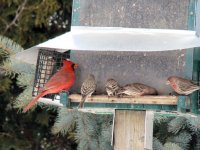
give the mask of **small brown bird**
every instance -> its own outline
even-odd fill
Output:
[[[109,79],[106,81],[105,88],[108,95],[109,96],[116,96],[116,91],[119,90],[120,87],[117,81],[113,79]]]
[[[158,93],[156,89],[152,87],[139,83],[131,83],[133,84],[128,84],[123,87],[122,88],[118,90],[117,95],[121,95],[125,94],[124,95],[132,96],[136,96],[151,95],[157,95]]]
[[[175,76],[171,76],[167,79],[166,84],[171,86],[173,88],[175,92],[181,95],[188,95],[194,92],[195,91],[200,90],[200,86],[194,85],[192,82],[192,81],[179,77]]]
[[[93,74],[89,74],[87,78],[84,81],[81,87],[81,94],[82,96],[81,101],[78,107],[78,108],[82,108],[85,101],[87,97],[92,95],[95,91],[96,87],[96,83],[95,78]]]

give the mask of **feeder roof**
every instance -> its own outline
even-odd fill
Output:
[[[133,28],[111,27],[96,27],[76,26],[72,26],[71,31],[49,40],[45,42],[28,49],[15,55],[15,58],[19,59],[32,64],[36,64],[38,52],[39,48],[46,48],[55,50],[60,52],[64,52],[68,50],[99,51],[140,51],[144,52],[153,51],[162,51],[171,50],[184,49],[196,47],[200,47],[200,38],[197,36],[195,31],[183,30],[156,29]]]

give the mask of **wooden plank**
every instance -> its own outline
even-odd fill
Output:
[[[152,111],[146,111],[145,124],[145,135],[144,144],[144,148],[148,150],[152,150],[153,134],[153,128],[154,112]]]
[[[104,114],[108,113],[109,114],[114,114],[114,112],[115,110],[111,108],[84,108],[82,109],[78,109],[78,111],[86,112],[91,113],[98,114],[102,114],[100,113]]]
[[[93,95],[95,96],[88,97],[86,100],[87,103],[116,103],[133,104],[153,104],[170,105],[176,105],[177,103],[178,98],[174,96],[150,96],[132,97],[124,97],[120,98],[116,97],[109,97],[106,95]],[[69,94],[69,99],[71,99],[71,102],[80,102],[81,98],[81,95],[77,94],[71,94],[70,96]]]
[[[138,111],[120,110],[116,110],[115,119],[114,139],[114,150],[144,150],[144,141],[145,123],[145,111]]]

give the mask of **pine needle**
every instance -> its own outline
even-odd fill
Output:
[[[78,111],[74,110],[69,111],[69,109],[63,107],[63,108],[60,109],[54,125],[52,129],[52,133],[55,134],[62,133],[60,134],[65,135],[71,128],[75,123],[76,121],[77,112]]]
[[[184,150],[178,146],[178,145],[174,143],[169,142],[165,144],[164,143],[164,147],[163,150]]]
[[[185,128],[187,124],[186,120],[187,121],[188,120],[184,117],[180,116],[178,117],[177,117],[172,120],[168,123],[168,132],[170,132],[176,134],[180,131],[180,130]]]
[[[161,142],[155,137],[153,139],[153,150],[163,150],[163,146]]]
[[[190,135],[191,134],[185,131],[184,131],[179,134],[173,137],[168,138],[168,141],[176,144],[181,148],[185,150],[187,150],[189,147],[189,143],[192,139],[192,136]]]
[[[32,87],[30,86],[26,88],[17,98],[14,102],[14,107],[20,109],[18,110],[22,110],[27,104],[28,106],[28,104],[32,99]]]
[[[0,55],[5,57],[15,54],[24,50],[21,46],[12,40],[6,37],[0,35]]]

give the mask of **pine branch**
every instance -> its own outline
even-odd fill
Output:
[[[6,57],[6,56],[16,54],[18,52],[20,52],[24,50],[21,46],[12,40],[6,37],[0,35],[0,55]]]
[[[14,102],[14,106],[15,108],[19,108],[19,112],[20,111],[27,105],[28,105],[28,104],[32,99],[32,86],[28,86],[17,98]],[[35,107],[34,105],[33,110]]]
[[[77,136],[76,134],[77,141],[79,141],[78,149],[83,150],[91,149],[102,150],[112,150],[111,142],[111,138],[112,124],[113,116],[111,115],[93,114],[80,112],[79,115],[77,123]]]
[[[77,131],[76,138],[78,142],[79,140],[78,149],[83,150],[93,149],[99,147],[98,141],[95,129],[97,129],[98,128],[96,123],[95,120],[94,114],[79,112],[78,118],[77,121]]]
[[[97,119],[99,126],[100,124],[100,131],[99,131],[100,133],[98,137],[98,138],[100,145],[100,149],[104,150],[103,149],[111,150],[112,148],[111,143],[112,131],[113,119],[113,115],[104,115],[100,114],[102,115],[96,115],[99,117],[96,117],[96,121]]]
[[[184,150],[182,149],[176,144],[169,142],[165,144],[164,143],[164,147],[163,150]]]
[[[154,122],[154,126],[153,131],[154,129],[153,133],[155,138],[156,137],[161,143],[165,143],[170,133],[169,134],[168,130],[166,130],[168,127],[169,122],[175,118],[176,117],[168,117],[168,119],[163,119],[165,120],[160,121],[160,123]]]
[[[18,8],[15,13],[15,18],[7,25],[5,30],[4,30],[3,34],[4,36],[6,32],[13,26],[17,26],[17,22],[21,16],[22,13],[24,9],[26,4],[27,4],[27,0],[24,0],[24,1]]]
[[[70,130],[73,125],[74,127],[77,117],[77,115],[78,111],[76,110],[70,110],[66,108],[61,108],[59,111],[57,118],[54,125],[52,129],[52,133],[54,134],[58,134],[59,132],[64,135]]]
[[[180,116],[178,117],[177,117],[172,120],[168,123],[168,132],[170,132],[176,134],[180,131],[180,130],[185,128],[187,123],[187,119],[184,117]]]
[[[193,117],[187,116],[187,125],[193,133],[196,133],[199,129],[200,131],[200,117],[199,116]]]
[[[154,123],[156,124],[160,124],[162,122],[167,122],[170,118],[171,117],[165,116],[161,113],[155,113],[154,116]]]
[[[48,111],[49,110],[53,111],[57,111],[58,110],[58,106],[54,105],[52,105],[48,104],[48,105],[42,102],[38,102],[37,105],[44,109],[44,108]],[[59,106],[59,108],[60,108],[60,107]]]
[[[21,62],[20,60],[11,59],[7,59],[3,62],[3,66],[2,64],[1,68],[4,69],[6,75],[12,76],[10,75],[15,74],[23,74],[21,73],[28,74],[34,74],[35,70],[35,66],[30,64]]]
[[[187,150],[189,147],[189,143],[192,139],[192,136],[190,135],[191,134],[185,131],[184,131],[182,132],[178,135],[177,136],[168,138],[168,140],[169,142],[177,144],[178,146],[184,150]]]
[[[153,150],[163,150],[163,145],[159,140],[159,138],[158,140],[155,136],[153,139]]]
[[[24,74],[20,74],[17,79],[17,83],[19,87],[21,87],[34,86],[31,84],[29,84],[34,82],[34,74],[26,74],[22,73]]]

